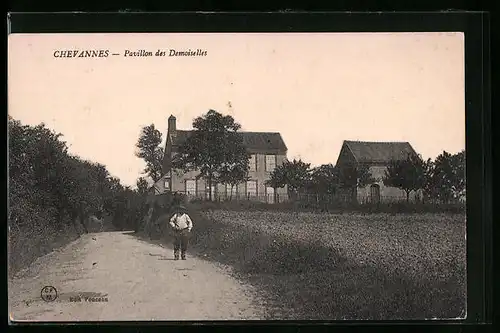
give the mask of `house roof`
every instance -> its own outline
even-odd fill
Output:
[[[382,163],[387,163],[393,160],[405,160],[409,154],[416,154],[416,152],[408,142],[377,142],[355,141],[350,141],[346,140],[344,143],[352,153],[357,162]]]
[[[288,150],[282,138],[280,133],[272,132],[238,132],[242,137],[244,146],[248,149],[254,151],[277,151],[284,152]],[[177,146],[183,143],[190,136],[193,131],[177,130],[176,132],[176,136],[172,138],[172,142],[173,146]]]

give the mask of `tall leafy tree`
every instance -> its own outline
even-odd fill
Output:
[[[425,163],[421,157],[417,155],[412,154],[403,160],[395,160],[390,162],[385,172],[385,175],[383,179],[384,185],[399,188],[405,191],[406,195],[406,201],[409,202],[409,196],[411,192],[424,188],[425,184]]]
[[[197,118],[193,122],[193,132],[180,147],[172,162],[173,168],[181,170],[184,172],[193,171],[199,171],[201,176],[207,181],[209,190],[209,199],[212,200],[212,193],[211,189],[214,182],[222,179],[227,180],[227,173],[231,170],[239,170],[234,174],[241,174],[242,168],[242,164],[247,164],[250,156],[243,144],[243,140],[237,131],[242,127],[230,116],[225,116],[214,110],[209,110],[207,113]]]
[[[155,128],[154,123],[148,126],[145,126],[142,130],[136,146],[137,149],[136,156],[144,160],[146,165],[144,172],[147,175],[155,182],[161,178],[162,174],[162,163],[164,151],[160,146],[162,139],[162,135],[160,131]]]

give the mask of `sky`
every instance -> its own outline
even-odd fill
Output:
[[[101,163],[125,185],[133,185],[142,174],[144,162],[135,156],[136,144],[142,128],[153,123],[165,136],[168,116],[176,116],[178,129],[191,129],[192,120],[212,109],[231,115],[242,125],[242,130],[280,132],[288,148],[288,159],[300,158],[314,166],[336,162],[343,140],[380,141],[408,141],[423,158],[434,158],[445,150],[453,154],[465,148],[464,34],[448,33],[339,33],[219,34],[10,34],[8,40],[8,113],[23,124],[34,125],[42,123],[63,135],[71,153],[92,161]],[[188,57],[124,57],[125,52],[165,50],[168,54],[170,49],[181,51],[199,49],[206,52],[206,56]],[[100,58],[54,58],[54,50],[109,50],[111,56]]]

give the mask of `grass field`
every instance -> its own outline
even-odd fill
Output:
[[[194,206],[191,214],[195,219],[194,250],[207,257],[232,265],[239,276],[261,286],[269,301],[270,306],[269,319],[313,319],[324,320],[347,319],[407,319],[456,318],[465,316],[466,284],[465,216],[460,214],[344,214],[297,213],[262,211],[251,212],[216,210],[200,212]]]

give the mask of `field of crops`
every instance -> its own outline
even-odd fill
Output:
[[[465,216],[457,214],[328,214],[296,212],[255,211],[251,212],[212,210],[201,214],[214,226],[196,241],[201,251],[216,253],[219,259],[231,261],[243,272],[262,282],[276,297],[276,302],[285,311],[279,316],[292,319],[401,319],[454,318],[465,315]],[[285,308],[294,309],[286,313]]]
[[[362,265],[375,265],[389,271],[398,270],[410,275],[435,273],[444,278],[453,273],[452,267],[465,266],[465,218],[458,215],[419,214],[403,215],[376,214],[372,215],[339,215],[303,213],[212,211],[205,214],[212,220],[258,230],[272,237],[283,238],[306,245],[311,244],[338,250],[341,256]]]

